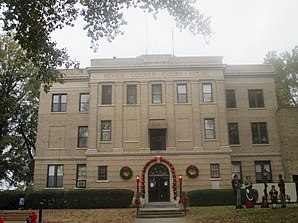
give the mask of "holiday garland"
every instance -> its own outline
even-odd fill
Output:
[[[133,172],[131,168],[127,166],[125,166],[121,168],[120,173],[121,178],[125,180],[129,180],[132,176]]]
[[[197,178],[199,174],[199,169],[194,165],[189,165],[186,170],[186,173],[189,178]]]
[[[170,167],[173,178],[173,185],[172,185],[174,196],[174,198],[176,201],[177,193],[176,178],[175,169],[171,162],[165,159],[161,156],[159,158],[157,157],[152,158],[152,159],[147,162],[146,163],[143,167],[142,171],[141,184],[141,191],[143,199],[145,196],[145,175],[147,168],[151,165],[149,164],[156,163],[165,163]]]

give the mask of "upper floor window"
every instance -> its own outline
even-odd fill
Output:
[[[232,180],[236,174],[240,180],[241,178],[242,180],[242,177],[241,162],[239,161],[232,161]]]
[[[86,186],[86,179],[87,171],[86,164],[78,164],[77,167],[76,185],[76,187],[81,188],[85,188]]]
[[[210,177],[213,178],[220,178],[220,168],[219,164],[210,164]]]
[[[78,141],[77,146],[80,147],[87,147],[88,139],[88,127],[86,126],[81,126],[79,127],[78,128]]]
[[[157,104],[162,103],[162,85],[160,84],[153,84],[152,87],[152,102],[153,104]]]
[[[52,97],[52,112],[66,112],[67,98],[67,94],[53,94]]]
[[[187,84],[177,84],[177,102],[180,103],[185,103],[189,102],[187,100]]]
[[[127,85],[127,104],[137,104],[137,86],[135,85]]]
[[[52,188],[62,188],[63,186],[63,165],[50,165],[48,166],[47,183],[47,187]]]
[[[104,120],[106,121],[101,121],[101,141],[111,141],[111,121],[109,120]]]
[[[203,91],[203,102],[211,102],[213,101],[212,88],[212,84],[208,83],[202,85]]]
[[[258,183],[262,183],[266,181],[267,182],[272,182],[272,178],[271,167],[270,161],[256,161],[255,164],[256,178],[256,182]]]
[[[108,166],[98,166],[98,180],[101,181],[106,181],[108,180],[107,167]]]
[[[214,119],[204,119],[205,136],[205,139],[215,139],[215,130]]]
[[[228,123],[228,128],[229,140],[229,144],[239,144],[239,138],[238,127],[238,123]]]
[[[102,88],[102,104],[112,104],[112,85],[103,85]]]
[[[253,144],[267,144],[269,143],[267,129],[267,124],[262,122],[258,123],[251,123],[252,137]]]
[[[89,93],[81,93],[80,96],[80,100],[79,111],[84,112],[84,111],[88,111],[89,109]]]
[[[251,89],[253,90],[248,90],[249,103],[249,107],[254,108],[260,107],[264,107],[264,105],[263,90],[261,89]]]
[[[226,107],[229,108],[236,108],[236,103],[235,90],[227,90],[225,91],[226,99]]]

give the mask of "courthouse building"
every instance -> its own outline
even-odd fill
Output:
[[[223,65],[221,57],[177,57],[170,55],[144,55],[134,58],[93,59],[89,68],[61,70],[65,75],[63,84],[55,83],[48,94],[41,90],[38,123],[34,184],[36,190],[51,189],[65,189],[63,190],[122,188],[136,190],[136,176],[140,179],[139,189],[146,202],[174,202],[180,192],[179,176],[183,177],[183,190],[188,191],[198,189],[222,189],[231,188],[231,181],[233,174],[237,174],[244,180],[246,175],[250,175],[254,183],[263,182],[265,169],[269,182],[278,181],[278,174],[283,173],[281,152],[275,113],[277,109],[274,81],[274,71],[271,65]]]

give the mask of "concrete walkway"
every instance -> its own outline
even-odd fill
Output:
[[[187,223],[187,221],[185,219],[181,218],[140,218],[136,219],[133,223]]]

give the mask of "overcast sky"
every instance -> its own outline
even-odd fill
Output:
[[[274,50],[279,53],[293,49],[298,43],[298,0],[198,0],[196,4],[197,8],[207,16],[211,16],[211,27],[213,31],[213,35],[209,40],[209,44],[200,36],[194,36],[186,30],[180,32],[173,23],[173,19],[164,12],[160,14],[155,21],[151,14],[147,15],[140,10],[129,10],[125,15],[129,25],[123,27],[124,35],[118,36],[113,42],[109,43],[104,40],[100,41],[100,49],[95,54],[90,47],[90,40],[83,29],[83,24],[78,22],[74,28],[66,28],[60,31],[55,32],[52,37],[57,42],[59,47],[66,47],[71,57],[81,62],[81,68],[90,66],[90,60],[98,58],[111,58],[115,56],[116,58],[136,57],[145,54],[175,54],[175,56],[223,56],[223,63],[232,64],[250,64],[263,63],[263,59],[268,51]],[[174,40],[172,42],[172,27],[174,26],[173,32]]]

